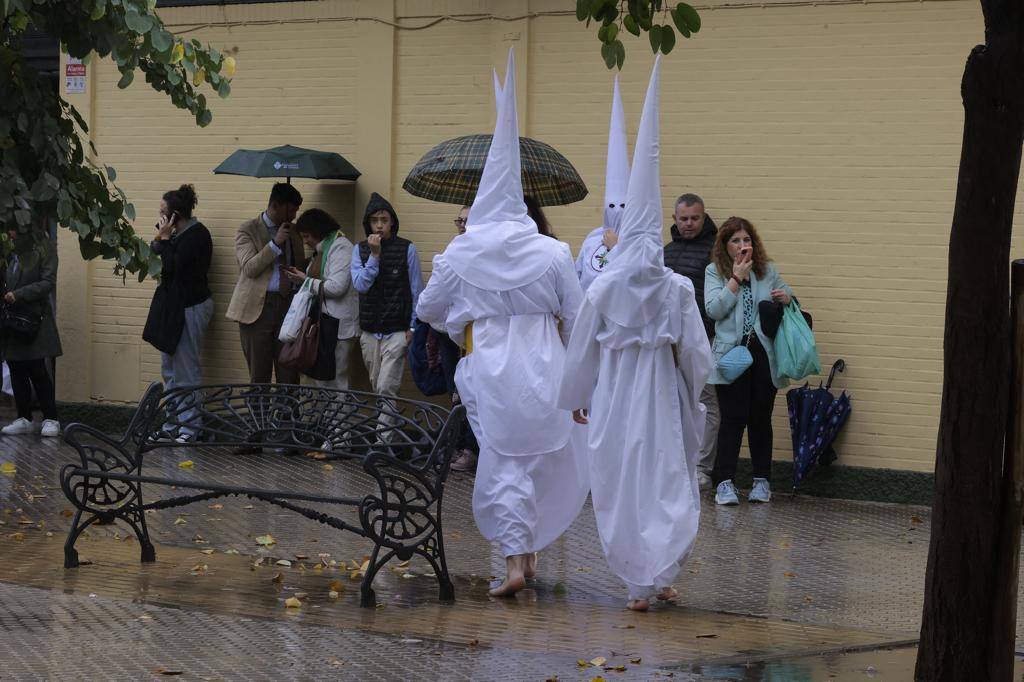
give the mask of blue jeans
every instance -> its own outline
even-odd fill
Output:
[[[203,336],[212,319],[214,308],[214,303],[212,297],[201,303],[185,308],[184,314],[185,320],[183,332],[174,354],[161,353],[161,372],[166,390],[200,385],[202,381],[202,373],[200,359]],[[196,436],[196,428],[202,424],[197,409],[188,409],[178,415],[176,421],[181,425],[177,427],[177,435]],[[165,430],[170,433],[176,427],[165,425]],[[185,426],[190,423],[195,426]]]

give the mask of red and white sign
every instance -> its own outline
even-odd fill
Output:
[[[82,62],[82,60],[68,56],[65,63],[65,88],[67,94],[85,93],[87,68]]]

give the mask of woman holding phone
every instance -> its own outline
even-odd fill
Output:
[[[715,321],[715,335],[712,350],[716,366],[708,383],[716,385],[721,414],[716,460],[712,474],[718,505],[736,505],[739,501],[734,483],[740,447],[746,429],[753,468],[753,484],[747,499],[751,502],[768,502],[771,496],[769,480],[771,468],[773,435],[771,421],[777,391],[789,382],[778,376],[773,340],[762,332],[757,305],[762,301],[775,301],[787,306],[793,294],[768,257],[757,231],[747,219],[731,216],[719,229],[705,273],[705,306],[709,317]],[[730,351],[740,345],[746,346],[754,361],[740,376],[729,382],[718,369],[718,362]]]
[[[212,240],[209,230],[192,215],[198,201],[193,186],[187,184],[164,194],[160,206],[157,236],[151,243],[152,249],[162,260],[161,280],[154,294],[142,338],[161,351],[161,372],[166,390],[202,384],[200,357],[203,336],[212,319],[214,304],[208,282],[208,275],[212,258]],[[169,436],[183,443],[194,440],[199,418],[198,410],[185,410],[177,418],[178,424],[164,426]]]

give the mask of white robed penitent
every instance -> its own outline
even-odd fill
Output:
[[[609,261],[609,251],[603,242],[606,230],[610,230],[618,234],[624,209],[630,169],[628,159],[625,119],[619,88],[618,75],[614,82],[607,151],[603,220],[602,225],[594,229],[585,237],[576,260],[576,269],[582,289],[586,291],[595,278],[603,272]]]
[[[700,506],[695,467],[703,433],[705,414],[698,397],[712,369],[712,356],[690,280],[664,268],[661,241],[662,214],[659,173],[658,92],[660,62],[656,60],[647,94],[634,155],[619,240],[605,271],[588,289],[570,341],[558,404],[565,409],[590,408],[589,463],[591,494],[601,541],[609,566],[627,585],[631,599],[642,599],[673,583],[697,536]]]
[[[474,519],[484,537],[499,544],[505,557],[538,551],[560,536],[579,514],[588,493],[585,457],[581,452],[585,429],[573,423],[569,412],[557,408],[558,381],[565,363],[565,348],[582,296],[568,246],[539,234],[523,202],[515,95],[514,60],[511,51],[504,86],[498,93],[498,117],[477,195],[469,214],[465,233],[454,238],[444,252],[434,258],[431,278],[418,300],[417,318],[445,331],[468,351],[457,367],[455,382],[480,448],[473,498]]]

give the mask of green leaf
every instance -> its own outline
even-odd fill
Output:
[[[614,49],[610,44],[604,43],[601,47],[601,55],[608,69],[614,68],[615,64],[615,58]]]
[[[695,8],[685,2],[681,2],[674,8],[691,33],[695,33],[699,32],[701,25],[701,20],[699,14]]]
[[[625,58],[625,49],[623,43],[617,39],[612,45],[615,53],[616,65],[621,71]]]
[[[688,38],[691,36],[691,32],[684,19],[682,18],[677,9],[673,9],[670,13],[671,16],[675,25],[684,38]]]
[[[626,15],[624,18],[623,23],[627,31],[628,31],[635,36],[640,36],[640,30],[638,25],[636,21],[632,15]]]
[[[106,164],[105,168],[108,178],[110,182],[116,182],[116,170],[112,167]]]
[[[608,26],[607,37],[607,43],[613,43],[616,39],[619,30],[617,24],[611,24]]]
[[[67,197],[63,196],[58,200],[57,207],[57,212],[59,220],[66,225],[73,210],[71,201]]]
[[[170,33],[169,33],[160,26],[155,26],[149,33],[153,47],[159,52],[164,52],[170,49],[173,44],[173,38]]]
[[[602,25],[598,31],[598,39],[603,43],[608,43],[608,33],[609,25]]]
[[[211,123],[212,119],[212,113],[208,110],[202,110],[196,117],[197,124],[201,127],[205,127]]]
[[[576,17],[578,21],[584,21],[588,19],[590,15],[590,10],[591,4],[590,0],[577,0],[576,7]]]
[[[134,70],[126,70],[122,75],[120,79],[117,84],[117,88],[123,89],[127,88],[133,81],[134,77]]]
[[[124,207],[124,214],[127,220],[132,221],[136,220],[136,212],[133,204],[127,203]]]
[[[652,52],[656,54],[659,50],[661,46],[662,36],[662,27],[659,25],[652,25],[648,33],[649,40],[652,50]]]
[[[148,15],[141,14],[133,7],[129,7],[125,13],[125,24],[132,30],[139,34],[145,34],[153,27],[154,23],[153,18]]]
[[[105,16],[107,7],[106,0],[95,0],[95,2],[89,18],[93,21],[97,21]]]
[[[673,31],[672,27],[668,25],[664,25],[662,28],[661,45],[661,50],[663,54],[668,55],[674,47],[676,42],[675,32]]]
[[[225,79],[221,81],[218,87],[218,93],[221,98],[225,98],[229,97],[231,90],[229,81]]]

